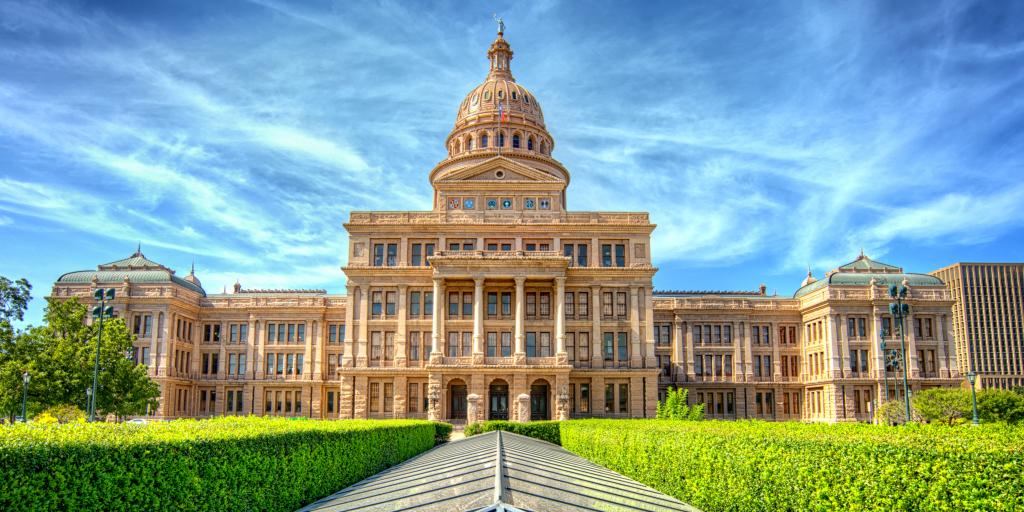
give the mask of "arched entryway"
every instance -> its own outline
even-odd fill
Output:
[[[509,420],[509,387],[507,382],[501,379],[494,379],[491,383],[488,389],[488,420]]]
[[[549,398],[550,392],[550,385],[545,379],[538,379],[531,384],[530,391],[530,402],[531,420],[549,420],[551,416],[550,413],[550,402]]]
[[[448,391],[449,400],[448,407],[448,418],[455,421],[462,420],[466,420],[467,416],[467,387],[465,382],[459,379],[455,379],[449,382]]]

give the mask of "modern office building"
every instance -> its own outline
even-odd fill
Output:
[[[962,375],[972,370],[979,374],[975,385],[980,388],[993,388],[1010,389],[1024,385],[1024,294],[1024,263],[957,263],[930,273],[944,281],[954,300],[952,329],[957,349],[957,366]]]
[[[95,287],[117,287],[116,309],[138,337],[134,358],[147,365],[163,391],[158,417],[200,417],[225,414],[261,414],[343,418],[426,417],[457,421],[493,418],[652,417],[660,394],[670,385],[689,388],[691,402],[703,402],[711,418],[800,419],[810,421],[869,421],[874,403],[895,390],[895,372],[886,372],[878,342],[883,334],[895,344],[886,291],[890,283],[909,286],[915,330],[907,329],[910,380],[915,389],[960,384],[949,325],[953,300],[938,277],[910,273],[862,255],[817,280],[809,274],[793,297],[768,296],[764,289],[748,292],[656,292],[653,288],[652,225],[648,213],[575,211],[569,209],[570,172],[552,156],[556,141],[547,129],[537,96],[514,80],[510,67],[513,52],[501,32],[488,50],[489,75],[460,102],[453,129],[444,142],[448,156],[428,173],[434,198],[431,211],[353,211],[345,225],[349,238],[345,267],[346,295],[330,295],[320,290],[258,290],[235,285],[233,293],[207,294],[193,271],[184,277],[137,252],[128,258],[59,277],[51,292],[54,298],[78,297],[87,302]]]

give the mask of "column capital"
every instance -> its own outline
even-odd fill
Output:
[[[564,284],[567,278],[564,276],[556,276],[554,279],[557,284]]]
[[[515,275],[514,280],[517,286],[521,286],[525,284],[526,278],[525,276],[516,276]]]
[[[482,287],[484,283],[485,279],[485,278],[481,276],[482,277],[475,277],[473,278],[475,286],[480,287]]]
[[[403,292],[408,288],[408,284],[398,284],[397,286],[398,290]]]

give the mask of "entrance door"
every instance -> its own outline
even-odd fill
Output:
[[[465,385],[452,385],[450,388],[450,397],[449,418],[453,420],[465,420],[467,417],[467,389]]]
[[[488,418],[491,420],[509,420],[508,403],[508,386],[500,384],[492,384],[489,388],[489,413]]]
[[[546,420],[550,419],[548,408],[548,386],[545,384],[536,384],[531,386],[530,398],[531,408],[531,420]]]

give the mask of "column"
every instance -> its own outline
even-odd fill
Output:
[[[159,338],[163,340],[164,351],[164,368],[163,375],[167,376],[171,376],[172,371],[173,343],[162,327],[162,324],[165,324],[164,318],[165,314],[161,312],[154,315],[154,330],[158,331]]]
[[[359,307],[359,329],[356,350],[354,351],[355,365],[359,367],[368,367],[368,353],[367,346],[368,334],[369,312],[370,307],[369,302],[370,292],[369,287],[364,286],[360,288]]]
[[[436,364],[442,363],[443,357],[440,347],[443,335],[444,323],[443,317],[444,311],[444,278],[440,277],[433,277],[433,301],[432,324],[432,340],[430,362]]]
[[[781,367],[780,348],[781,338],[778,334],[777,323],[772,322],[768,325],[771,331],[770,335],[773,340],[773,365],[772,369],[773,373],[773,381],[778,382],[781,380]],[[773,392],[776,396],[776,400],[778,399],[777,392]]]
[[[633,286],[630,289],[630,366],[636,368],[641,367],[642,358],[640,336],[640,318],[639,287]]]
[[[256,346],[257,356],[257,360],[253,362],[254,366],[256,380],[265,378],[266,340],[266,335],[262,335],[264,330],[266,332],[266,321],[255,323],[258,332],[254,332],[254,342]],[[260,324],[265,327],[261,330],[259,328]]]
[[[145,362],[151,368],[151,375],[155,377],[159,374],[159,360],[157,336],[156,314],[152,312],[148,313],[143,313],[143,325],[145,325],[145,321],[144,316],[147,314],[151,316],[150,341],[150,359]]]
[[[318,321],[314,322],[314,330],[315,332],[313,358],[311,362],[313,380],[317,382],[322,382],[322,374],[325,369],[325,365],[327,342],[327,323],[326,312],[322,312]],[[323,396],[323,388],[313,395],[319,401]]]
[[[316,341],[316,333],[317,323],[313,321],[312,325],[308,322],[304,322],[305,328],[306,338],[304,341],[304,352],[302,372],[303,372],[303,380],[310,380],[311,376],[310,373],[311,369],[313,352],[312,351]]]
[[[565,313],[564,309],[565,295],[565,277],[560,276],[555,278],[556,291],[555,296],[555,334],[556,348],[555,352],[556,360],[556,364],[568,364],[567,355],[565,345]]]
[[[484,307],[483,308],[484,301],[483,297],[484,293],[484,278],[478,276],[474,281],[473,310],[473,358],[474,364],[483,364],[484,360],[484,353],[483,340],[484,336],[483,329]]]
[[[407,304],[408,300],[407,285],[398,285],[397,300],[397,331],[395,335],[396,352],[395,355],[395,366],[400,367],[405,367],[407,359],[407,329],[406,325],[407,319]]]
[[[940,378],[950,378],[949,354],[952,352],[948,347],[951,343],[947,328],[947,324],[948,318],[946,314],[938,318],[940,324],[936,326],[940,331],[937,359],[938,357],[938,370]]]
[[[248,319],[247,332],[247,339],[243,341],[246,343],[246,365],[247,365],[245,374],[246,378],[254,373],[250,373],[250,369],[255,370],[257,367],[253,357],[254,355],[254,347],[259,339],[256,332],[256,322],[254,314],[250,314]]]
[[[596,268],[600,266],[601,251],[600,250],[599,239],[595,237],[591,239],[591,249],[590,254],[589,267]]]
[[[353,366],[355,352],[354,345],[354,323],[356,304],[355,306],[356,295],[359,291],[359,287],[351,284],[346,285],[347,292],[345,318],[345,334],[343,342],[343,346],[342,367],[349,367]],[[263,359],[261,351],[261,360]]]
[[[841,378],[843,374],[842,367],[842,356],[840,352],[840,345],[839,341],[841,336],[842,327],[839,323],[841,318],[837,315],[830,314],[827,316],[829,328],[829,335],[826,346],[831,353],[830,362],[832,367],[830,374],[833,379]]]
[[[516,285],[515,298],[516,302],[515,307],[515,347],[514,358],[515,364],[525,364],[525,339],[524,328],[525,306],[525,277],[515,277],[515,287]]]
[[[591,339],[591,346],[592,368],[603,368],[603,355],[602,357],[603,343],[601,329],[601,286],[591,286],[591,298],[590,302],[591,306],[592,330]]]
[[[876,378],[880,379],[884,379],[886,370],[885,361],[885,356],[880,347],[879,342],[881,339],[882,319],[880,314],[877,310],[873,312],[873,331],[871,336],[873,352],[875,354],[876,364]]]
[[[682,326],[685,338],[685,370],[687,380],[694,381],[696,376],[694,365],[695,360],[693,332],[694,327],[692,322],[684,322]]]
[[[909,370],[909,378],[921,378],[919,366],[916,341],[916,335],[914,327],[913,310],[904,320],[904,330],[906,339],[907,363]]]
[[[754,377],[753,372],[752,334],[752,329],[749,320],[745,325],[741,324],[741,329],[743,332],[742,337],[744,344],[745,357],[744,362],[745,369],[744,374],[744,380],[747,382],[752,382]]]
[[[653,287],[644,287],[645,320],[644,322],[646,334],[643,341],[645,349],[645,367],[649,368],[653,368],[657,367],[657,361],[655,355],[654,323]]]
[[[732,336],[730,341],[733,346],[733,375],[732,382],[742,382],[744,365],[741,361],[742,353],[742,346],[738,328],[740,324],[737,322],[731,322],[729,324]]]
[[[850,362],[849,355],[850,351],[849,346],[849,332],[847,328],[848,316],[846,315],[839,315],[839,327],[837,332],[840,342],[840,347],[839,362],[841,371],[840,374],[844,377],[850,377]]]
[[[681,368],[685,376],[686,352],[684,351],[685,341],[685,335],[680,315],[675,314],[673,320],[672,352],[673,368],[673,380],[677,381],[682,380],[678,378]]]
[[[229,331],[229,325],[221,321],[220,326],[219,353],[219,363],[217,376],[219,380],[223,380],[227,374],[228,366],[226,347],[226,343],[229,339],[230,332]]]

